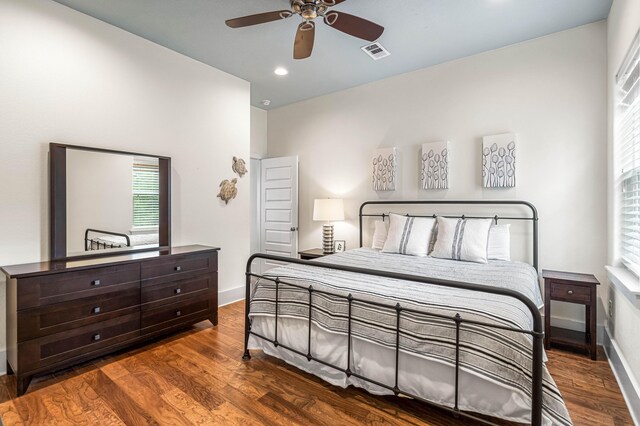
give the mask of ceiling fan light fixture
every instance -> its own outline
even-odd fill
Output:
[[[301,15],[303,19],[307,20],[311,20],[315,19],[318,15],[317,10],[316,12],[315,7],[308,7],[303,10],[302,9]]]

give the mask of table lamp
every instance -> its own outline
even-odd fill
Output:
[[[334,252],[333,241],[334,243],[334,225],[330,222],[340,221],[344,220],[344,207],[342,199],[315,199],[314,203],[313,220],[325,222],[323,225],[323,252],[326,254],[330,254]]]

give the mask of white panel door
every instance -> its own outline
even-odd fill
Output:
[[[261,244],[260,246],[261,236],[260,230],[261,222],[261,206],[260,199],[261,193],[260,189],[261,173],[261,159],[251,158],[250,161],[249,175],[250,179],[250,199],[251,213],[250,238],[251,254],[256,253],[261,251]],[[256,274],[260,274],[260,261],[256,261],[252,263],[252,272]]]
[[[298,245],[298,157],[282,157],[276,158],[263,159],[261,166],[261,180],[260,184],[261,190],[261,253],[297,258]],[[265,260],[260,267],[262,272],[279,265],[279,263]]]

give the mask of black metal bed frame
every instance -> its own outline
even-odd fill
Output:
[[[458,281],[434,279],[411,275],[309,261],[260,253],[256,253],[249,258],[246,268],[245,331],[245,347],[243,360],[251,359],[248,347],[249,336],[252,335],[304,357],[309,361],[314,361],[344,373],[349,377],[355,377],[391,391],[396,395],[406,396],[450,412],[457,418],[462,417],[490,425],[497,425],[479,416],[459,410],[460,329],[466,324],[485,326],[491,328],[532,335],[532,401],[531,424],[537,426],[542,425],[542,411],[543,341],[544,333],[541,315],[536,305],[529,298],[514,290]],[[518,329],[464,318],[458,313],[452,316],[403,307],[400,303],[393,304],[381,303],[360,299],[350,294],[346,296],[284,281],[278,277],[260,275],[251,272],[251,265],[255,259],[270,260],[293,264],[310,265],[316,267],[440,286],[494,294],[515,298],[525,305],[531,313],[533,320],[532,330]],[[398,388],[400,341],[400,322],[403,311],[453,321],[455,325],[455,369],[454,384],[455,394],[453,407],[440,405]],[[395,381],[393,386],[376,381],[351,370],[352,332],[352,308],[354,304],[365,304],[396,311],[395,374]],[[348,301],[347,352],[347,364],[346,369],[315,357],[311,353],[311,338],[313,299],[313,293],[344,299]],[[307,353],[278,342],[278,319],[279,291],[282,286],[288,286],[309,291],[308,330]],[[363,243],[363,217],[388,217],[388,213],[364,214],[365,207],[371,205],[519,205],[531,209],[531,215],[526,217],[472,216],[459,215],[443,217],[475,219],[512,220],[524,220],[532,222],[533,236],[533,266],[538,272],[538,216],[536,208],[529,202],[512,200],[496,201],[472,200],[420,200],[416,201],[369,201],[362,204],[359,210],[360,248]],[[251,321],[249,316],[252,278],[268,280],[275,283],[275,321],[274,340],[251,330]],[[434,217],[434,215],[406,215],[412,217]]]
[[[130,239],[129,235],[122,233],[87,228],[85,232],[84,241],[85,251],[92,251],[96,250],[117,248],[124,247],[131,247]],[[102,242],[97,239],[92,239],[88,237],[90,232],[117,236],[125,238],[126,244],[125,246],[120,244],[106,243]]]

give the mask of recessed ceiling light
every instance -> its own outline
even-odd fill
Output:
[[[263,106],[269,106],[271,102],[270,100],[266,99],[264,100],[262,100],[261,103]]]
[[[279,76],[284,76],[288,74],[288,70],[282,67],[279,67],[274,70],[274,73]]]

